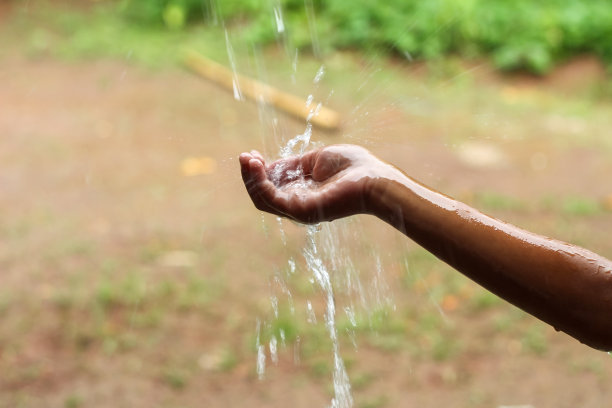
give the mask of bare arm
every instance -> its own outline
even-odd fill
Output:
[[[258,153],[240,155],[243,177],[254,204],[260,209],[308,223],[331,220],[358,213],[375,215],[399,230],[439,258],[482,286],[524,310],[592,347],[612,351],[612,262],[588,250],[531,233],[488,216],[462,203],[423,186],[392,166],[379,160],[364,149],[355,146],[339,145],[316,150],[305,155],[274,163],[267,167]],[[304,180],[292,179],[296,169],[304,174]],[[292,176],[287,178],[287,168]]]

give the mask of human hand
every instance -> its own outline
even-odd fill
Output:
[[[278,160],[268,165],[260,153],[253,151],[249,153],[242,153],[239,158],[244,183],[253,202],[258,209],[280,216],[286,217],[302,223],[315,223],[332,220],[359,213],[371,213],[370,184],[377,178],[381,177],[391,167],[374,156],[364,148],[352,145],[333,145],[309,151],[305,154]]]

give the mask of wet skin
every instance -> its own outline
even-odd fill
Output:
[[[351,145],[332,145],[268,164],[257,151],[240,154],[242,176],[249,194],[257,209],[305,223],[328,221],[356,214],[370,214],[376,216],[399,230],[452,267],[494,293],[556,328],[597,349],[612,350],[612,262],[586,249],[538,235],[488,216],[458,201],[437,192],[415,181],[393,166],[380,160],[363,148]],[[303,171],[304,182],[294,175]]]

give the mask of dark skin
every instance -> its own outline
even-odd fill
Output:
[[[333,145],[308,152],[302,155],[276,161],[268,165],[258,151],[240,154],[242,176],[251,199],[258,209],[304,223],[318,223],[357,214],[371,214],[390,224],[458,271],[494,293],[545,322],[594,348],[607,351],[612,349],[612,262],[586,249],[538,235],[488,216],[467,205],[437,192],[415,181],[393,166],[379,159],[363,148],[350,145]],[[301,182],[294,176],[296,171],[302,172],[305,181]]]

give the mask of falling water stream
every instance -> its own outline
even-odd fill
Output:
[[[329,406],[336,408],[346,408],[354,406],[350,382],[340,350],[340,344],[337,326],[337,306],[334,288],[334,282],[344,292],[349,294],[349,304],[341,309],[354,329],[357,325],[353,300],[359,301],[361,307],[367,311],[373,306],[378,307],[394,306],[387,285],[382,275],[382,265],[378,255],[374,255],[374,264],[365,266],[373,270],[372,281],[364,286],[359,269],[353,264],[351,255],[346,242],[362,235],[361,226],[357,220],[348,223],[341,221],[308,226],[304,227],[306,242],[302,252],[310,282],[320,291],[324,300],[323,320],[331,343],[333,365],[332,378],[334,395]],[[279,147],[278,155],[283,158],[302,154],[312,147],[313,127],[311,121],[318,113],[322,105],[313,103],[314,98],[312,94],[306,98],[305,105],[312,107],[306,123],[304,132],[295,136]],[[257,371],[260,378],[264,377],[266,366],[266,348],[273,364],[277,362],[278,339],[272,334],[267,348],[261,341],[262,321],[257,321]],[[301,169],[289,170],[277,166],[271,177],[273,182],[283,177],[291,179],[291,188],[308,188],[313,181],[305,177]],[[279,276],[275,276],[275,287],[279,287],[291,304],[291,314],[295,313],[293,299],[286,283]],[[317,324],[317,318],[311,301],[307,300],[306,305],[308,323]],[[325,74],[325,66],[321,65],[314,76],[313,85],[318,87]],[[269,297],[274,316],[278,319],[278,297],[274,294]],[[282,218],[277,218],[281,240],[286,247],[287,241]],[[291,257],[288,261],[289,275],[295,274],[297,262]],[[349,336],[356,348],[354,333],[349,332]],[[281,344],[284,344],[284,334],[280,330]]]
[[[358,221],[349,222],[343,221],[302,227],[306,242],[301,252],[310,283],[320,292],[324,302],[323,320],[331,345],[333,396],[330,403],[331,408],[349,408],[353,406],[350,381],[341,353],[337,322],[338,312],[334,287],[349,295],[349,304],[341,308],[353,329],[357,326],[354,300],[367,312],[373,306],[394,306],[381,273],[381,263],[378,254],[374,256],[374,265],[364,265],[375,271],[372,275],[372,282],[363,285],[360,270],[354,265],[346,242],[361,236],[363,232]],[[258,95],[257,100],[261,125],[272,135],[264,136],[265,150],[276,150],[278,157],[283,158],[303,154],[309,149],[321,145],[313,142],[313,126],[311,122],[320,112],[323,103],[316,102],[313,92],[304,99],[305,106],[310,108],[303,133],[288,139],[280,128],[276,112],[267,104],[266,95]],[[270,295],[272,314],[268,319],[261,318],[256,321],[256,366],[258,377],[264,380],[268,358],[273,365],[279,361],[279,349],[286,346],[286,336],[283,330],[273,333],[265,341],[263,333],[271,327],[270,319],[279,319],[279,295],[285,296],[290,306],[291,314],[295,316],[295,304],[288,284],[279,273],[273,277],[274,288],[281,288]],[[298,67],[298,50],[290,50],[281,4],[275,1],[271,11],[277,32],[278,42],[285,50],[292,67],[291,79],[294,84]],[[239,101],[244,100],[239,83],[237,61],[228,30],[224,28],[226,49],[229,63],[234,75],[233,86],[234,98]],[[292,187],[308,188],[312,180],[305,178],[301,169],[289,170],[277,166],[270,178],[290,177]],[[315,57],[320,56],[318,41],[315,29],[315,15],[312,0],[304,1]],[[325,65],[321,64],[311,78],[314,90],[318,89],[326,73]],[[316,312],[311,300],[306,300],[307,323],[317,324]],[[287,239],[282,218],[277,218],[277,226],[283,245],[287,248]],[[287,276],[293,276],[298,268],[296,260],[289,256]],[[265,76],[265,65],[255,50],[255,62],[261,77]],[[299,363],[299,347],[302,340],[297,336],[294,347],[294,362]],[[265,145],[273,135],[275,146]],[[356,347],[354,333],[349,332],[352,343]],[[216,10],[214,3],[209,9]]]

